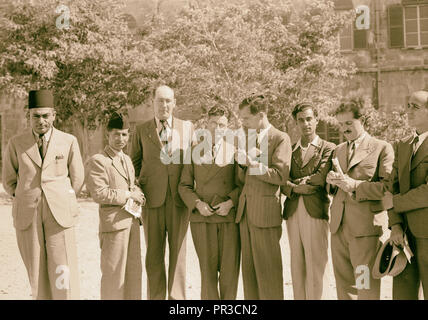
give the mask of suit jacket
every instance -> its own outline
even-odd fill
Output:
[[[126,168],[124,168],[118,155],[115,155],[114,151],[107,145],[103,152],[92,156],[87,165],[86,185],[94,201],[99,204],[100,232],[109,232],[129,228],[132,224],[134,217],[122,208],[127,201],[126,192],[131,190],[134,186],[135,174],[131,159],[124,153],[124,157]]]
[[[268,143],[268,153],[267,158],[268,162],[268,166],[263,174],[250,174],[250,169],[245,167],[242,169],[239,165],[238,173],[240,181],[244,184],[239,200],[236,222],[240,222],[245,208],[249,222],[256,227],[274,227],[281,226],[282,222],[281,207],[281,195],[280,186],[285,184],[288,178],[291,158],[291,145],[289,136],[285,133],[277,129],[272,126],[268,131],[261,144]]]
[[[392,146],[387,142],[373,138],[367,132],[359,146],[355,149],[354,154],[350,162],[349,169],[347,166],[347,142],[338,145],[333,153],[333,157],[337,157],[342,170],[346,174],[352,178],[358,180],[358,186],[354,192],[350,195],[339,188],[330,188],[331,186],[327,184],[327,189],[334,195],[331,207],[331,215],[330,228],[333,235],[338,230],[343,218],[346,220],[354,236],[369,236],[380,235],[382,232],[382,221],[381,216],[377,214],[385,210],[382,203],[385,190],[384,182],[388,179],[391,172],[394,159],[394,152]]]
[[[389,220],[389,225],[391,226],[397,223],[402,223],[404,227],[408,226],[413,235],[420,238],[428,238],[428,138],[421,145],[412,159],[413,145],[412,147],[413,136],[399,142],[394,146],[395,152],[395,159],[391,176],[388,185],[388,189],[394,194],[393,201],[394,208],[388,212]]]
[[[184,121],[177,118],[173,117],[172,124],[172,153],[170,157],[165,153],[156,126],[154,118],[141,124],[137,127],[132,139],[131,150],[130,156],[134,166],[138,183],[147,198],[146,207],[151,208],[156,208],[162,206],[165,201],[168,183],[169,184],[175,205],[181,207],[185,206],[178,193],[178,185],[184,163],[191,164],[191,149],[194,129],[193,124],[189,121]]]
[[[291,192],[294,185],[289,179],[285,186],[280,187],[282,191],[287,197],[284,206],[283,215],[285,220],[292,216],[298,207],[299,197],[303,197],[304,204],[307,211],[311,217],[321,219],[328,219],[329,206],[330,202],[325,187],[326,174],[331,170],[331,158],[335,145],[319,138],[317,146],[310,144],[304,159],[301,156],[301,148],[296,149],[292,154],[290,174],[290,179],[293,180],[309,176],[307,184],[320,187],[316,193],[309,195],[302,195]],[[295,145],[292,146],[294,150]]]
[[[219,223],[226,222],[235,222],[236,209],[238,206],[239,190],[238,179],[238,167],[234,160],[234,146],[223,142],[217,155],[214,163],[208,159],[207,163],[196,164],[195,163],[184,165],[178,189],[181,197],[191,213],[190,218],[190,222]],[[214,214],[208,217],[202,216],[195,206],[197,199],[210,204],[216,195],[220,198],[225,201],[229,198],[233,201],[234,206],[229,212],[228,216],[221,216]],[[226,160],[219,163],[218,159]]]
[[[30,226],[32,222],[43,193],[47,201],[48,206],[57,222],[65,229],[74,225],[79,212],[76,197],[82,187],[84,179],[84,170],[77,140],[74,136],[53,128],[50,140],[44,160],[42,161],[37,144],[31,129],[26,130],[21,134],[13,137],[9,142],[3,160],[2,178],[5,191],[14,197],[12,210],[15,229],[24,230]]]

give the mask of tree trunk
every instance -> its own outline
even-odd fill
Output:
[[[86,163],[86,162],[90,156],[89,143],[89,131],[87,127],[86,120],[86,118],[83,123],[78,119],[74,119],[74,128],[73,130],[76,137],[78,141],[83,162]]]

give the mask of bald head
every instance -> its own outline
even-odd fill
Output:
[[[172,95],[173,98],[174,96],[174,90],[168,86],[166,85],[162,85],[158,87],[157,87],[155,91],[154,92],[154,97],[155,97],[160,94],[162,95],[167,94]]]
[[[172,116],[173,109],[175,108],[175,98],[173,89],[165,85],[161,85],[155,90],[153,100],[154,112],[156,117],[160,120],[165,120]]]
[[[415,128],[417,133],[421,134],[428,131],[428,91],[418,91],[413,93],[412,93],[409,99],[407,111],[408,118],[408,122],[411,127]]]
[[[423,107],[424,107],[428,108],[428,91],[417,91],[413,93],[412,93],[409,99],[409,106],[415,105],[420,108]]]

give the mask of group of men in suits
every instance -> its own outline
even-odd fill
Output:
[[[247,140],[254,139],[255,147],[238,148],[224,137],[228,127],[229,112],[217,104],[209,110],[207,120],[208,150],[198,148],[192,123],[172,116],[176,103],[173,89],[162,84],[153,91],[154,118],[137,126],[132,138],[130,157],[123,152],[130,136],[128,120],[115,112],[107,124],[107,145],[102,152],[91,157],[86,167],[86,177],[76,138],[54,128],[55,111],[52,93],[48,90],[30,91],[29,99],[31,129],[11,139],[3,161],[3,183],[6,191],[13,196],[13,215],[19,249],[27,270],[34,299],[79,299],[79,282],[74,229],[78,212],[76,197],[84,182],[94,201],[99,203],[99,239],[101,251],[101,299],[141,299],[142,265],[139,227],[143,225],[146,247],[147,299],[185,299],[186,269],[186,236],[189,224],[201,271],[201,299],[236,299],[239,271],[241,267],[245,299],[283,299],[283,271],[280,242],[282,219],[286,220],[290,251],[294,299],[321,299],[328,254],[328,221],[330,217],[331,249],[338,299],[380,299],[380,280],[372,277],[371,271],[381,243],[382,223],[387,208],[392,242],[404,247],[407,238],[414,256],[403,272],[393,279],[393,299],[417,299],[420,284],[428,298],[427,210],[428,172],[428,91],[413,92],[408,105],[409,123],[417,132],[396,144],[395,149],[388,143],[370,136],[365,130],[362,101],[349,99],[336,109],[336,117],[346,141],[337,146],[320,138],[316,133],[318,121],[317,109],[309,103],[298,103],[292,113],[301,138],[292,146],[289,136],[272,126],[268,119],[268,103],[263,95],[252,95],[239,103],[239,116]],[[126,208],[131,200],[143,208],[141,216],[130,214]],[[357,278],[368,269],[367,281],[361,285]],[[168,273],[165,269],[166,240],[169,248]],[[392,198],[392,205],[386,206],[386,197]],[[287,196],[283,207],[281,199],[282,195]]]

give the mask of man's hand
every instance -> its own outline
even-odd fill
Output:
[[[214,212],[207,203],[206,203],[202,201],[198,201],[196,204],[196,208],[197,208],[201,215],[206,217],[210,216],[214,214]]]
[[[390,239],[395,245],[400,246],[401,246],[403,249],[405,244],[404,237],[404,232],[401,226],[401,224],[396,224],[391,227],[391,232]]]
[[[393,208],[393,194],[388,191],[386,191],[382,200],[383,205],[384,209],[384,210],[388,210],[392,208]]]
[[[292,191],[297,194],[302,194],[307,195],[316,193],[316,192],[318,188],[319,187],[315,186],[304,184],[300,184],[294,187],[293,187]]]
[[[346,175],[344,175],[342,179],[337,181],[336,184],[339,188],[346,192],[351,193],[356,190],[357,182],[355,179],[353,179]]]
[[[337,186],[339,181],[340,181],[345,177],[339,173],[333,171],[329,171],[326,178],[326,182],[329,184],[334,185],[332,186]]]
[[[146,201],[145,197],[143,193],[138,187],[134,187],[132,191],[131,192],[130,198],[141,204],[143,206],[144,206]]]
[[[234,205],[233,206],[233,201],[230,199],[226,201],[221,203],[213,207],[216,211],[214,212],[218,215],[223,216],[229,215],[228,214],[230,210]]]

